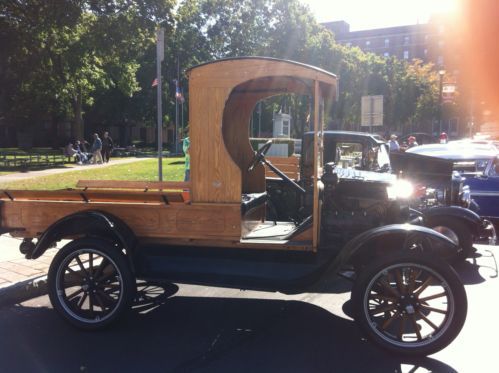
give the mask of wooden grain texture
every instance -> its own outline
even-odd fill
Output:
[[[240,204],[218,204],[202,205],[170,204],[172,205],[131,203],[123,204],[96,202],[85,203],[81,202],[31,201],[11,201],[3,204],[1,211],[2,227],[26,229],[18,234],[25,237],[37,237],[51,225],[60,219],[71,214],[81,211],[95,210],[109,213],[123,220],[134,232],[139,238],[172,238],[206,239],[210,237],[215,237],[220,240],[239,240],[241,235]]]
[[[181,181],[142,181],[120,180],[78,180],[76,187],[79,188],[114,189],[131,189],[154,190],[179,190],[190,189],[192,183]]]
[[[261,191],[264,187],[264,169],[258,166],[252,175],[248,175],[246,171],[252,152],[249,142],[249,119],[255,104],[263,98],[283,93],[313,94],[314,81],[318,80],[325,84],[336,86],[336,79],[334,75],[313,67],[277,60],[253,58],[243,59],[224,60],[195,67],[188,72],[190,105],[189,109],[190,123],[192,199],[195,202],[229,202],[234,203],[240,200],[241,193]]]
[[[314,142],[313,146],[314,156],[314,165],[313,188],[314,192],[313,199],[313,245],[314,249],[317,249],[319,242],[319,235],[320,231],[319,220],[319,191],[318,187],[319,177],[319,164],[318,160],[319,148],[319,140],[321,139],[318,135],[320,128],[320,114],[319,109],[320,93],[320,89],[319,82],[315,80],[314,91],[314,117],[313,115],[314,123],[313,122],[314,130]]]
[[[267,157],[265,158],[273,164],[276,167],[283,172],[289,177],[294,180],[299,180],[300,176],[300,158],[296,156],[289,157]],[[265,174],[266,178],[272,178],[279,177],[267,166],[265,166]]]

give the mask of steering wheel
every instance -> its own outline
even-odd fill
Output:
[[[268,151],[273,143],[273,141],[272,140],[268,140],[258,151],[256,151],[254,156],[248,168],[248,172],[252,171],[253,168],[264,159],[265,155]]]

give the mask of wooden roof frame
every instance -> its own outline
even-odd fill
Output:
[[[306,94],[315,98],[318,95],[334,100],[337,90],[337,77],[331,73],[316,67],[292,61],[263,57],[240,57],[214,61],[195,66],[187,71],[189,82],[189,126],[191,166],[191,197],[193,203],[239,203],[243,192],[256,192],[265,190],[265,171],[263,166],[255,167],[251,173],[247,172],[247,167],[254,154],[249,141],[249,120],[254,107],[258,101],[271,96],[288,93]],[[320,120],[320,115],[314,115],[315,121]]]

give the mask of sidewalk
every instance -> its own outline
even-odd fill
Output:
[[[125,159],[119,159],[115,160],[111,159],[109,163],[92,165],[80,165],[74,164],[68,167],[60,168],[52,168],[41,170],[22,172],[8,174],[0,176],[0,181],[5,183],[15,181],[29,179],[42,176],[46,176],[63,173],[88,169],[97,168],[103,168],[115,165],[122,164],[132,163],[142,161],[149,158],[129,158]]]
[[[53,257],[56,253],[57,249],[50,249],[45,252],[43,256],[35,260],[31,260],[25,259],[24,255],[19,252],[19,244],[23,241],[11,237],[7,235],[0,236],[0,306],[6,304],[17,303],[46,293],[46,276]]]

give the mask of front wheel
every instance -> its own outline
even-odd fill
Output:
[[[365,267],[359,276],[352,292],[352,298],[356,320],[369,339],[380,346],[394,353],[412,356],[423,356],[432,354],[444,348],[456,338],[464,324],[467,312],[467,299],[464,287],[455,271],[447,263],[437,258],[431,258],[415,253],[400,253],[388,258],[381,258]]]
[[[80,328],[90,330],[102,328],[117,319],[129,306],[133,298],[135,287],[134,279],[126,259],[120,250],[106,241],[93,238],[83,238],[71,242],[62,248],[55,256],[50,266],[48,274],[48,289],[50,300],[54,308],[70,323]]]

